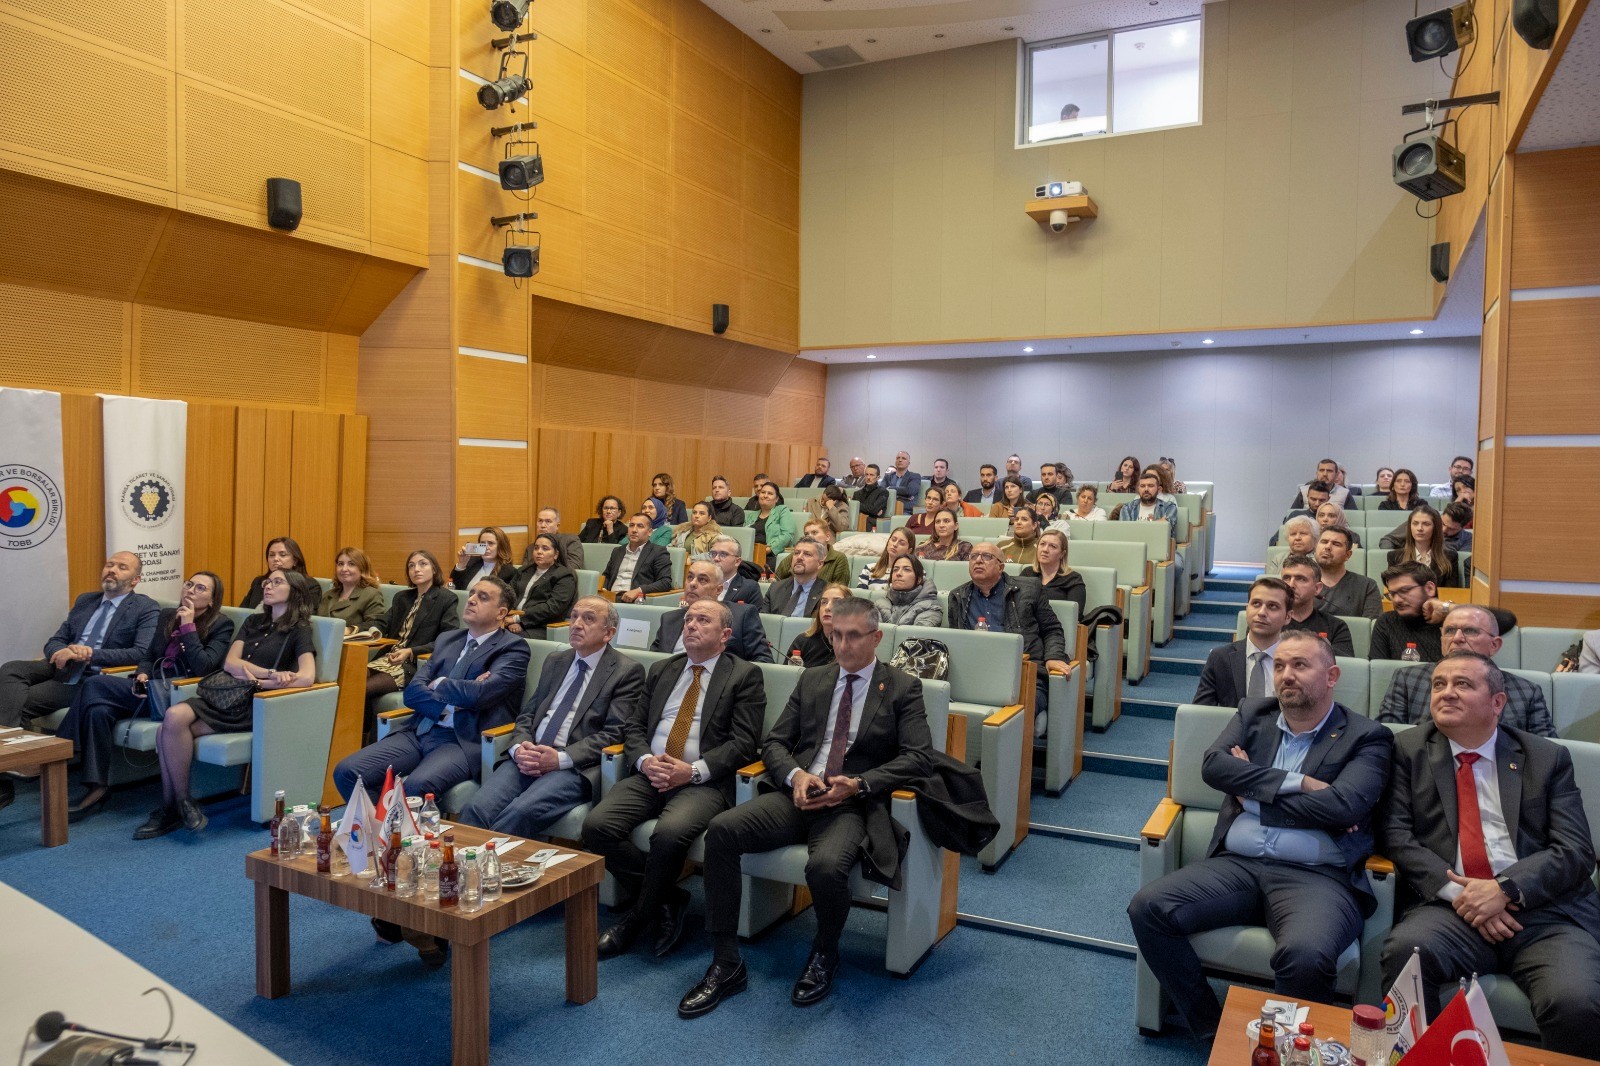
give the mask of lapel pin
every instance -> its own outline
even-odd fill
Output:
[[[1514,762],[1509,762],[1509,769],[1514,771],[1518,769],[1518,764]]]
[[[878,690],[881,694],[885,689],[885,683],[881,682],[878,686]]]

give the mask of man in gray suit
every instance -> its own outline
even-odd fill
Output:
[[[560,553],[560,563],[570,569],[576,570],[585,568],[585,555],[579,538],[576,534],[564,533],[559,530],[560,520],[559,511],[553,507],[544,507],[536,515],[536,535],[541,534],[548,535],[555,539]],[[532,543],[531,539],[522,559],[522,566],[526,567],[532,563]]]

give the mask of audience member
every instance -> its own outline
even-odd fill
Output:
[[[1056,463],[1045,463],[1040,465],[1040,478],[1037,487],[1028,496],[1030,502],[1036,503],[1041,494],[1048,493],[1059,499],[1061,494],[1068,488],[1064,483],[1063,473],[1065,469],[1064,464]]]
[[[964,498],[965,502],[976,505],[980,508],[980,514],[986,515],[999,498],[999,490],[997,486],[998,471],[994,464],[984,462],[979,469],[979,487],[968,491]]]
[[[726,478],[721,475],[717,475],[711,480],[710,505],[712,517],[720,526],[730,528],[743,527],[746,523],[745,512],[731,499],[731,487]]]
[[[1452,604],[1440,629],[1443,662],[1458,652],[1492,658],[1502,646],[1498,620],[1490,610],[1475,604]],[[1381,704],[1379,721],[1415,725],[1429,720],[1433,678],[1439,664],[1425,663],[1396,671]],[[1506,673],[1504,677],[1505,704],[1500,716],[1500,724],[1547,737],[1556,736],[1553,718],[1539,686],[1515,674]]]
[[[1118,509],[1116,519],[1124,521],[1166,521],[1174,538],[1177,532],[1177,508],[1174,502],[1159,499],[1160,478],[1152,468],[1141,473],[1136,485],[1138,499],[1127,502]]]
[[[1326,496],[1325,503],[1329,500],[1343,507],[1347,505],[1349,497],[1349,490],[1338,484],[1338,465],[1335,460],[1328,458],[1318,461],[1315,477],[1300,486],[1294,501],[1291,505],[1291,511],[1302,509],[1314,514],[1319,503],[1310,496],[1309,491],[1313,486],[1320,484]]]
[[[847,489],[858,489],[863,487],[867,484],[865,476],[866,465],[862,457],[856,456],[849,460],[849,473],[838,480],[837,484],[841,487]]]
[[[754,533],[754,544],[765,545],[770,556],[775,556],[787,550],[796,538],[796,523],[793,515],[781,499],[776,485],[768,482],[759,489],[754,517],[749,521]],[[758,551],[757,560],[761,559]]]
[[[850,875],[865,845],[869,813],[896,789],[933,772],[933,749],[918,679],[875,660],[881,633],[869,603],[846,600],[836,608],[834,638],[837,645],[838,669],[806,671],[761,749],[771,784],[777,788],[716,817],[707,832],[705,871],[707,927],[714,940],[713,960],[704,977],[684,996],[677,1010],[685,1018],[700,1017],[746,986],[746,969],[740,956],[737,932],[742,886],[742,855],[800,841],[807,842],[806,876],[818,925],[807,962],[790,995],[795,1006],[812,1006],[830,995],[840,959],[839,939],[851,908]],[[868,692],[879,710],[868,715]]]
[[[1595,854],[1570,752],[1559,744],[1510,725],[1502,716],[1509,676],[1483,655],[1459,650],[1433,670],[1430,720],[1397,736],[1380,842],[1409,891],[1381,953],[1385,985],[1394,982],[1411,958],[1420,956],[1423,1005],[1431,1019],[1439,1017],[1439,989],[1475,974],[1508,974],[1527,995],[1546,1051],[1577,1056],[1592,1056],[1600,1026],[1600,902],[1594,882]]]
[[[374,657],[369,663],[365,691],[366,710],[363,737],[374,737],[376,704],[384,695],[402,691],[416,673],[419,657],[431,654],[434,643],[440,634],[459,628],[459,598],[445,584],[445,575],[433,554],[425,550],[415,550],[408,556],[406,564],[408,587],[395,594],[381,627],[383,635],[398,642],[388,652]]]
[[[1001,540],[998,545],[1008,562],[1030,565],[1036,563],[1039,545],[1040,525],[1038,517],[1032,508],[1024,507],[1018,509],[1013,519],[1011,528],[1012,536]]]
[[[1161,457],[1156,465],[1157,470],[1161,473],[1164,486],[1166,491],[1173,494],[1181,494],[1187,492],[1185,483],[1177,478],[1175,466],[1175,459],[1171,457]]]
[[[607,543],[618,544],[627,538],[626,523],[623,519],[625,508],[620,498],[610,495],[602,497],[596,506],[596,517],[587,519],[581,528],[579,538],[582,543]]]
[[[1350,531],[1344,508],[1331,502],[1325,502],[1317,509],[1314,516],[1318,526],[1318,536],[1324,530],[1337,527],[1348,530],[1354,547],[1361,547],[1360,539],[1358,535]]]
[[[510,543],[504,531],[497,527],[483,527],[475,543],[462,546],[458,553],[456,564],[450,575],[451,586],[458,589],[469,590],[481,580],[493,577],[509,585],[516,578],[516,568],[513,564]]]
[[[261,606],[262,599],[261,588],[268,576],[275,571],[293,570],[305,577],[310,578],[303,551],[293,538],[283,536],[270,539],[265,548],[266,571],[254,578],[240,604],[243,608],[253,610]]]
[[[1059,524],[1056,496],[1050,492],[1040,492],[1031,506],[1040,528],[1055,526],[1060,529]],[[1070,536],[1070,523],[1062,530]]]
[[[161,609],[154,634],[132,675],[96,673],[85,677],[72,690],[71,707],[56,729],[56,736],[71,740],[79,762],[79,778],[86,791],[68,807],[69,821],[76,821],[102,809],[109,794],[113,726],[143,710],[153,715],[169,706],[172,683],[179,678],[203,676],[220,668],[231,645],[234,625],[221,611],[224,594],[221,577],[209,571],[199,571],[184,583],[177,608]]]
[[[947,509],[935,512],[932,532],[916,553],[922,560],[949,561],[966,561],[972,549],[971,543],[960,538],[959,522],[955,514]]]
[[[1013,453],[1006,458],[1004,477],[1016,477],[1021,484],[1024,492],[1031,492],[1032,486],[1032,478],[1022,472],[1021,461],[1019,454]]]
[[[932,470],[932,474],[927,483],[927,487],[937,489],[940,493],[942,500],[945,496],[945,489],[951,483],[948,474],[948,461],[941,458],[934,461]]]
[[[960,485],[953,481],[947,481],[943,489],[943,502],[945,509],[961,516],[970,518],[985,517],[985,513],[976,506],[965,501]]]
[[[712,560],[694,560],[688,564],[680,608],[662,615],[651,650],[671,653],[684,651],[683,633],[687,608],[702,599],[718,601],[721,588],[721,568]],[[762,625],[758,608],[743,603],[722,601],[729,608],[732,634],[726,647],[729,653],[747,661],[773,663],[773,651]]]
[[[773,484],[777,497],[777,503],[785,503],[780,490],[764,473],[757,473],[752,480],[752,492],[750,497],[744,505],[743,510],[752,511],[757,509],[759,505],[759,498],[762,487],[769,484]]]
[[[1372,816],[1383,791],[1393,745],[1390,730],[1337,703],[1332,696],[1339,674],[1332,650],[1314,634],[1284,633],[1273,661],[1277,698],[1247,699],[1203,758],[1202,779],[1224,797],[1206,857],[1139,889],[1127,910],[1140,952],[1194,1035],[1209,1042],[1221,1019],[1221,1007],[1206,980],[1190,935],[1222,927],[1265,922],[1273,934],[1274,993],[1285,999],[1316,1000],[1334,987],[1340,955],[1357,937],[1376,904],[1364,867],[1374,848]]]
[[[1346,527],[1334,526],[1320,530],[1314,555],[1321,569],[1321,601],[1324,609],[1335,616],[1362,617],[1375,620],[1383,614],[1382,595],[1374,580],[1346,568],[1353,553],[1353,535]]]
[[[703,555],[715,539],[722,534],[722,529],[712,516],[711,505],[705,501],[697,501],[689,510],[689,520],[676,525],[660,527],[651,534],[652,541],[663,546],[683,548],[689,556]]]
[[[1448,504],[1440,514],[1440,520],[1445,548],[1458,554],[1472,551],[1473,533],[1470,527],[1474,517],[1472,507],[1458,500]]]
[[[833,646],[833,611],[840,602],[853,598],[845,585],[828,583],[818,598],[818,608],[807,631],[795,637],[786,651],[784,661],[792,665],[801,665],[807,668],[825,666],[834,662],[835,658]]]
[[[1024,486],[1023,481],[1015,475],[1008,475],[999,485],[999,497],[989,510],[989,517],[998,517],[1013,518],[1016,508],[1028,505],[1028,493]]]
[[[1470,474],[1463,474],[1452,479],[1450,487],[1453,501],[1465,504],[1469,507],[1475,506],[1475,491],[1476,485],[1475,478]]]
[[[1424,505],[1426,501],[1417,492],[1418,483],[1415,475],[1410,469],[1400,468],[1395,471],[1390,488],[1385,499],[1379,503],[1378,509],[1392,511],[1408,511]]]
[[[1079,487],[1076,494],[1076,508],[1067,516],[1071,519],[1090,521],[1107,521],[1108,517],[1104,509],[1098,506],[1098,488],[1091,484],[1086,484]]]
[[[519,571],[513,585],[512,609],[521,612],[520,616],[509,620],[505,626],[510,632],[537,639],[544,639],[547,625],[566,619],[578,597],[576,575],[561,560],[558,543],[552,535],[540,532],[530,545],[532,561]]]
[[[1289,519],[1282,528],[1283,538],[1288,549],[1288,553],[1297,555],[1310,554],[1315,551],[1319,532],[1315,520],[1307,515],[1299,515]],[[1265,576],[1277,576],[1281,571],[1282,560],[1273,558],[1270,554],[1265,567]]]
[[[1353,641],[1348,627],[1345,621],[1319,608],[1319,595],[1322,587],[1320,566],[1312,555],[1289,555],[1281,564],[1281,578],[1291,589],[1294,595],[1285,629],[1309,631],[1322,637],[1333,647],[1336,656],[1354,656]]]
[[[820,494],[806,502],[805,511],[813,518],[826,523],[835,536],[851,528],[850,513],[845,490],[837,485],[830,485]]]
[[[1004,559],[996,543],[985,541],[973,546],[968,558],[970,580],[950,591],[947,602],[948,627],[967,630],[986,628],[991,631],[1022,634],[1024,652],[1043,668],[1037,670],[1034,733],[1036,739],[1045,735],[1049,674],[1068,672],[1067,652],[1061,622],[1048,604],[1037,580],[1010,577],[1004,570]]]
[[[776,580],[769,586],[766,594],[769,612],[794,617],[813,615],[817,608],[817,600],[827,582],[819,574],[825,549],[820,542],[807,536],[797,543],[790,555],[791,572],[789,577]]]
[[[892,575],[892,561],[902,555],[914,555],[916,548],[916,536],[901,527],[889,532],[882,551],[875,561],[865,564],[858,573],[856,588],[863,589],[885,588],[889,585]]]
[[[1414,647],[1421,662],[1438,662],[1442,656],[1439,626],[1429,621],[1424,614],[1424,606],[1435,596],[1436,576],[1432,569],[1416,562],[1403,562],[1388,567],[1381,575],[1381,582],[1386,591],[1385,597],[1394,608],[1377,619],[1371,632],[1369,659],[1402,659],[1408,647]]]
[[[651,517],[652,530],[663,525],[677,525],[688,521],[687,508],[682,500],[676,497],[673,478],[669,473],[661,472],[653,476],[651,484],[651,492],[642,511]]]
[[[536,513],[535,533],[548,535],[553,538],[558,548],[560,562],[571,570],[584,569],[586,560],[580,535],[560,532],[560,511],[553,507],[543,507]],[[532,540],[524,550],[521,566],[526,568],[532,561]]]
[[[643,511],[630,517],[627,528],[627,540],[614,549],[603,573],[602,588],[613,593],[620,602],[638,603],[648,594],[670,591],[672,584],[672,560],[666,549],[650,541],[650,516]]]
[[[1080,619],[1084,616],[1086,609],[1086,586],[1082,576],[1067,565],[1069,540],[1067,534],[1053,528],[1042,531],[1038,537],[1035,563],[1023,569],[1021,576],[1039,580],[1045,600],[1073,602],[1077,605]]]
[[[1376,495],[1386,496],[1390,493],[1395,472],[1391,467],[1379,467],[1375,474],[1374,491]]]
[[[506,758],[458,815],[463,823],[496,832],[537,839],[576,806],[599,797],[599,766],[603,748],[623,741],[623,720],[639,713],[644,695],[644,668],[612,647],[619,619],[614,605],[595,595],[575,602],[565,634],[567,647],[546,657],[535,689],[516,718]]]
[[[181,826],[195,833],[209,823],[190,793],[190,776],[197,738],[210,734],[247,732],[252,729],[254,692],[309,687],[316,677],[310,612],[317,587],[314,581],[290,569],[271,572],[263,584],[261,609],[242,623],[220,669],[203,679],[197,692],[166,710],[158,731],[157,748],[162,786],[162,805],[132,834],[135,840],[153,839],[171,832]],[[224,677],[240,684],[223,683],[210,687],[211,680],[223,681]]]
[[[1458,455],[1453,458],[1449,466],[1448,475],[1443,484],[1435,485],[1430,493],[1431,497],[1449,500],[1457,498],[1454,488],[1455,480],[1464,476],[1469,477],[1473,475],[1474,463],[1472,458],[1464,455]]]
[[[1389,566],[1406,561],[1414,561],[1430,567],[1434,573],[1436,586],[1451,587],[1461,585],[1458,554],[1445,547],[1443,527],[1438,513],[1425,503],[1411,511],[1406,527],[1406,532],[1398,548],[1387,553]]]
[[[1555,667],[1553,672],[1569,673],[1600,674],[1600,630],[1594,630],[1583,634],[1579,639],[1563,653]]]
[[[811,519],[806,522],[802,535],[816,541],[824,552],[820,575],[823,582],[849,584],[851,561],[834,547],[835,539],[832,527],[826,522],[818,519]],[[789,577],[791,570],[790,560],[786,558],[778,565],[774,576],[778,579]]]
[[[829,472],[832,461],[825,457],[819,457],[815,462],[813,471],[802,476],[796,483],[796,487],[803,488],[833,486],[836,482]]]
[[[1135,492],[1139,476],[1143,468],[1136,457],[1131,455],[1125,457],[1119,464],[1116,474],[1107,486],[1107,491],[1114,492]]]
[[[1209,653],[1201,675],[1193,702],[1202,705],[1238,707],[1245,698],[1266,698],[1274,695],[1275,660],[1295,596],[1290,586],[1280,578],[1262,577],[1255,580],[1249,590],[1245,607],[1246,637],[1214,649]]]
[[[935,517],[945,510],[942,492],[936,488],[929,488],[924,495],[922,511],[910,515],[904,527],[913,533],[923,536],[930,536],[933,532]]]
[[[882,621],[889,624],[939,627],[943,625],[944,608],[938,597],[936,582],[927,577],[921,561],[915,555],[901,554],[892,559],[888,585],[885,591],[886,601],[878,605],[878,612]]]
[[[890,509],[890,491],[879,483],[880,467],[876,464],[867,464],[863,485],[857,490],[854,498],[858,505],[858,512],[866,521],[866,530],[876,531],[878,523]]]
[[[882,483],[886,489],[892,492],[903,513],[911,514],[921,493],[921,475],[909,469],[909,454],[902,449],[896,455],[893,468],[883,479]]]
[[[1318,480],[1310,483],[1304,487],[1295,502],[1301,506],[1291,508],[1284,519],[1300,516],[1316,517],[1321,507],[1330,501],[1332,488],[1329,483]]]
[[[714,816],[733,805],[735,772],[756,759],[766,699],[759,667],[724,653],[731,633],[731,613],[726,604],[701,599],[687,609],[684,630],[685,652],[654,664],[648,669],[643,703],[623,722],[624,762],[631,772],[611,787],[586,817],[582,833],[585,849],[602,855],[622,897],[612,910],[622,916],[600,935],[598,949],[602,958],[626,953],[646,927],[655,927],[654,955],[670,955],[681,939],[690,896],[677,885],[690,849]],[[634,829],[654,819],[648,855],[632,842]]]
[[[1350,499],[1347,501],[1346,506],[1350,505],[1354,500],[1362,495],[1360,487],[1348,485],[1346,468],[1340,465],[1337,470],[1337,476],[1336,485],[1346,488]]]
[[[365,553],[358,548],[346,547],[340,549],[336,556],[333,585],[321,593],[316,615],[337,618],[344,622],[346,635],[368,630],[376,630],[385,610],[379,579]]]
[[[741,572],[742,548],[739,542],[725,535],[714,540],[706,556],[718,565],[721,575],[717,599],[730,605],[743,604],[753,607],[758,613],[765,610],[766,604],[764,596],[757,581]]]

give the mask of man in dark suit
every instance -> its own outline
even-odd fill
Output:
[[[1440,636],[1444,653],[1470,652],[1492,659],[1502,645],[1498,620],[1492,610],[1478,604],[1452,604],[1441,627]],[[1432,681],[1435,664],[1425,663],[1396,671],[1381,705],[1378,721],[1402,724],[1419,724],[1430,720]],[[1500,725],[1548,737],[1556,735],[1552,716],[1539,685],[1514,674],[1502,674],[1506,699],[1500,718]]]
[[[484,578],[473,586],[462,614],[465,628],[444,633],[436,640],[431,658],[421,665],[404,692],[404,704],[413,711],[382,739],[343,758],[334,769],[334,784],[347,800],[359,778],[375,800],[390,766],[405,776],[407,794],[443,796],[451,788],[477,773],[480,765],[480,732],[512,721],[524,689],[530,654],[526,640],[501,628],[513,598],[512,589],[497,578]]]
[[[877,464],[867,464],[863,485],[856,493],[854,498],[858,505],[858,513],[866,519],[866,529],[871,532],[877,528],[877,523],[890,509],[890,490],[879,483],[881,470]]]
[[[836,481],[839,486],[846,489],[858,489],[865,486],[866,482],[865,475],[866,464],[860,456],[854,456],[849,461],[849,473]]]
[[[637,711],[644,693],[644,667],[610,647],[618,622],[615,606],[597,595],[576,601],[567,628],[568,648],[550,655],[544,662],[537,687],[518,716],[506,760],[497,767],[489,783],[477,793],[460,814],[461,821],[496,832],[536,838],[571,809],[599,795],[598,770],[602,749],[622,740],[622,722]]]
[[[875,660],[882,635],[874,606],[866,599],[846,598],[833,608],[833,639],[837,664],[805,670],[762,749],[768,777],[761,796],[716,816],[707,832],[705,879],[707,927],[715,939],[713,964],[678,1006],[681,1017],[700,1017],[746,986],[747,977],[738,946],[742,855],[794,844],[808,845],[807,882],[813,897],[817,929],[810,956],[790,998],[798,1006],[811,1006],[829,995],[839,963],[839,939],[851,908],[850,875],[862,851],[869,805],[885,803],[895,788],[931,773],[933,748],[919,679]]]
[[[721,585],[721,570],[715,562],[708,560],[696,560],[689,563],[683,591],[683,608],[669,612],[661,617],[656,639],[650,650],[661,652],[680,652],[684,650],[683,637],[687,608],[700,599],[717,600]],[[731,636],[727,649],[729,653],[749,662],[773,663],[772,649],[761,622],[760,613],[755,607],[735,602],[724,602],[731,612]]]
[[[116,552],[105,561],[99,590],[79,595],[59,629],[44,643],[44,659],[12,661],[0,668],[0,727],[18,727],[71,704],[80,680],[106,667],[136,665],[153,639],[160,614],[156,602],[134,591],[142,575],[142,560],[132,552]],[[14,782],[0,776],[0,809],[14,801]]]
[[[553,507],[544,507],[536,515],[536,534],[548,535],[555,539],[560,553],[560,563],[572,570],[584,569],[585,565],[585,556],[580,539],[576,534],[564,533],[559,530],[560,520],[559,511]],[[532,541],[525,550],[521,565],[527,568],[532,562]]]
[[[1504,675],[1490,659],[1472,651],[1450,652],[1433,670],[1431,720],[1398,735],[1381,842],[1414,899],[1392,930],[1383,950],[1383,972],[1391,982],[1418,948],[1428,1017],[1438,1016],[1438,988],[1474,973],[1507,973],[1528,996],[1546,1049],[1573,1055],[1592,1056],[1600,1029],[1600,902],[1593,881],[1596,859],[1570,752],[1557,743],[1506,725],[1501,719],[1505,701]]]
[[[964,497],[965,502],[980,505],[980,509],[989,507],[1000,499],[996,481],[998,472],[994,464],[985,463],[980,466],[980,480],[979,487],[967,491]]]
[[[832,463],[827,457],[821,457],[816,460],[814,471],[803,476],[796,482],[796,487],[825,487],[835,484],[835,480],[829,472]]]
[[[1321,609],[1318,601],[1322,590],[1320,563],[1310,554],[1291,554],[1283,560],[1280,570],[1281,578],[1290,588],[1294,596],[1285,625],[1285,630],[1303,630],[1324,635],[1338,656],[1354,656],[1353,641],[1347,624],[1341,619]]]
[[[725,652],[731,635],[731,612],[725,604],[702,598],[687,609],[684,626],[685,652],[655,664],[648,672],[644,706],[624,722],[624,760],[631,773],[611,788],[586,818],[582,833],[585,847],[605,857],[606,866],[631,906],[599,937],[599,955],[609,958],[627,951],[646,927],[654,924],[657,936],[652,949],[658,958],[670,953],[680,941],[690,895],[676,885],[690,847],[714,817],[733,803],[735,771],[754,760],[765,711],[764,686],[759,668]],[[656,818],[647,855],[630,839],[635,827]]]
[[[1314,634],[1294,631],[1282,635],[1274,662],[1277,699],[1246,699],[1203,758],[1203,780],[1225,795],[1205,858],[1141,888],[1127,908],[1140,952],[1195,1036],[1209,1039],[1220,1021],[1221,1008],[1205,979],[1201,963],[1188,938],[1193,934],[1236,924],[1266,924],[1274,933],[1275,992],[1289,999],[1325,998],[1336,981],[1338,958],[1359,935],[1363,921],[1377,907],[1363,866],[1373,850],[1372,813],[1384,789],[1394,739],[1388,729],[1349,710],[1332,699],[1339,673],[1329,644]]]
[[[921,496],[922,475],[909,468],[909,453],[902,449],[896,455],[893,468],[882,480],[882,485],[893,494],[892,503],[897,502],[902,505],[903,513],[909,515],[913,513]]]
[[[1281,579],[1262,577],[1251,584],[1245,609],[1247,632],[1246,638],[1212,649],[1203,668],[1193,702],[1202,705],[1237,707],[1245,697],[1267,697],[1273,694],[1273,658],[1286,622],[1294,594]]]
[[[766,611],[766,600],[756,579],[741,574],[742,547],[738,541],[728,536],[719,536],[713,541],[707,554],[710,559],[717,564],[720,572],[719,585],[716,598],[729,605],[742,604],[750,606],[758,612]]]
[[[766,596],[768,612],[788,616],[814,616],[825,584],[819,573],[826,548],[813,538],[805,537],[795,544],[789,556],[790,576],[775,581],[769,585]]]
[[[627,540],[614,549],[604,572],[602,587],[615,593],[618,601],[632,603],[640,602],[646,594],[669,591],[671,587],[671,558],[666,548],[648,541],[652,526],[650,516],[639,512],[628,519]]]

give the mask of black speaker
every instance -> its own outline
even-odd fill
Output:
[[[1450,242],[1440,242],[1431,245],[1429,253],[1429,266],[1430,274],[1436,282],[1443,283],[1448,282],[1450,275]]]
[[[723,304],[713,304],[712,328],[714,333],[719,335],[725,333],[729,325],[729,305]]]
[[[1434,132],[1396,145],[1393,155],[1392,176],[1395,183],[1424,201],[1431,201],[1461,192],[1466,187],[1465,157],[1445,138]]]
[[[1551,46],[1558,27],[1558,0],[1513,0],[1511,16],[1512,25],[1520,37],[1531,47],[1547,51]]]
[[[294,179],[280,178],[269,178],[266,183],[267,189],[267,212],[269,226],[291,232],[298,227],[302,218],[301,184]]]
[[[513,245],[505,248],[502,257],[502,265],[504,274],[509,277],[518,278],[532,277],[538,273],[540,266],[540,248],[536,246],[527,246]]]

